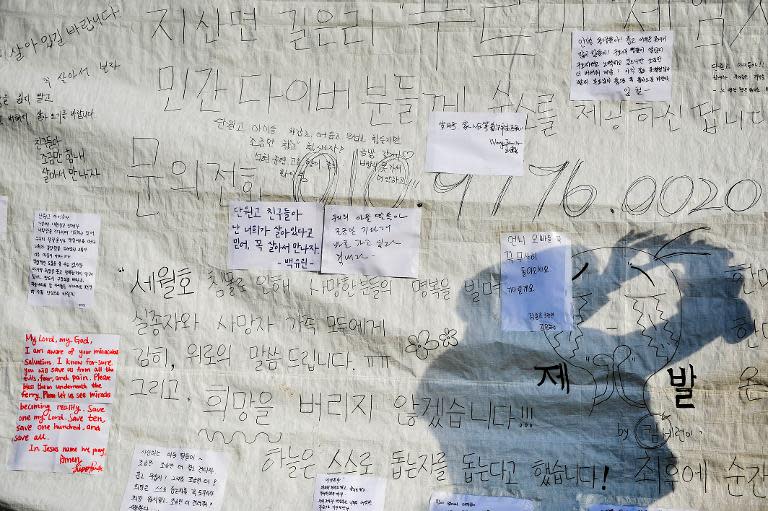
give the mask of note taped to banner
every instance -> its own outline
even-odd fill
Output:
[[[368,207],[326,206],[323,241],[322,273],[359,274],[372,276],[417,277],[419,265],[420,232],[421,210],[417,208],[390,208]]]
[[[674,36],[673,31],[641,32],[614,32],[573,31],[572,38],[571,83],[570,100],[622,100],[645,101],[672,101],[672,63]]]
[[[502,234],[501,239],[501,296],[502,330],[507,331],[528,331],[571,330],[573,322],[571,300],[571,262],[570,243],[567,237],[559,233],[547,232]]]
[[[434,492],[430,499],[429,511],[464,511],[468,510],[479,511],[535,511],[534,502],[530,500],[508,497],[473,495],[442,492]]]
[[[229,221],[228,268],[233,269],[292,270],[319,271],[322,244],[323,205],[319,203],[277,202],[250,202],[234,201],[230,203]]]
[[[427,172],[433,172],[488,175],[512,175],[519,176],[523,174],[524,139],[526,124],[526,113],[477,113],[431,112],[428,121],[427,158]]]
[[[29,284],[28,302],[33,305],[88,308],[93,305],[98,255],[100,224],[100,215],[79,213],[61,213],[38,211],[35,216]]]

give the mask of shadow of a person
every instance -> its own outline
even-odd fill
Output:
[[[519,417],[519,427],[494,428],[489,420],[486,430],[436,427],[432,430],[449,458],[455,460],[450,475],[452,491],[471,493],[506,494],[538,501],[542,509],[580,509],[586,501],[621,502],[647,505],[674,491],[674,484],[665,476],[677,460],[667,445],[676,416],[676,400],[651,399],[647,382],[660,371],[669,383],[674,374],[679,382],[681,368],[668,367],[720,338],[731,344],[741,340],[726,318],[751,318],[747,304],[739,297],[740,283],[727,275],[731,251],[691,237],[704,229],[694,229],[672,239],[631,232],[612,246],[572,252],[574,328],[570,331],[524,332],[499,332],[498,302],[463,298],[458,311],[466,326],[461,345],[444,352],[431,363],[420,382],[417,395],[447,395],[473,403],[486,402],[492,415],[494,408],[507,404],[521,416],[531,411],[531,418]],[[506,461],[507,475],[498,478],[492,467]],[[492,267],[478,275],[496,275]],[[547,367],[553,373],[545,374],[534,369]]]

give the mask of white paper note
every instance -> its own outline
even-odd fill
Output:
[[[71,213],[58,213],[38,211],[35,216],[30,273],[28,302],[33,305],[52,306],[65,306],[87,308],[92,306],[94,298],[95,275],[97,267],[100,224],[100,216],[93,214]]]
[[[523,163],[524,135],[526,123],[526,113],[494,113],[488,112],[474,113],[433,112],[429,114],[427,146],[427,172],[435,172],[488,175],[522,175],[524,171]]]
[[[419,264],[420,230],[421,210],[417,208],[391,208],[336,206],[326,206],[323,238],[322,273],[359,274],[378,276],[405,277],[417,277]]]
[[[61,334],[27,333],[25,337],[23,375],[21,400],[33,401],[54,400],[58,401],[112,403],[114,396],[116,383],[115,370],[119,356],[119,336],[100,334]]]
[[[227,476],[229,459],[226,453],[217,451],[158,447],[140,445],[135,447],[130,471],[120,510],[125,511],[132,511],[136,505],[142,510],[153,511],[179,511],[204,509],[210,511],[218,511],[222,506]]]
[[[431,495],[430,502],[429,511],[461,511],[469,510],[476,511],[534,511],[534,503],[529,500],[507,497],[482,496],[463,494],[456,494],[444,492],[435,492]]]
[[[552,232],[536,232],[534,233],[509,233],[501,235],[501,300],[502,330],[510,331],[572,330],[571,290],[571,261],[570,242],[564,235]]]
[[[622,100],[645,101],[671,101],[672,58],[674,35],[673,31],[641,32],[613,32],[573,31],[572,37],[571,80],[570,100]]]
[[[279,202],[248,202],[234,201],[230,203],[229,222],[228,267],[232,269],[295,270],[319,271],[322,244],[323,205],[319,203]]]
[[[98,474],[104,471],[111,413],[111,405],[99,403],[79,403],[52,401],[20,401],[16,424],[8,466],[9,470]]]
[[[27,333],[25,337],[21,400],[18,411],[9,469],[53,472],[96,473],[103,472],[111,417],[111,408],[116,386],[115,369],[119,355],[119,336],[103,334],[63,334]]]
[[[8,199],[4,196],[0,196],[0,239],[4,239],[6,237],[7,229],[7,209]]]
[[[315,480],[315,486],[313,511],[384,511],[386,480],[378,477],[350,475],[336,475],[318,474]]]

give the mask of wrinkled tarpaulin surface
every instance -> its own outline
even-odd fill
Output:
[[[121,352],[105,473],[93,476],[6,471],[0,479],[1,501],[17,509],[118,509],[136,444],[227,450],[231,457],[223,509],[311,509],[315,473],[350,472],[387,477],[386,509],[425,509],[432,490],[513,496],[536,500],[542,509],[575,509],[615,502],[697,509],[764,509],[768,487],[764,462],[766,350],[765,108],[768,22],[762,2],[672,1],[371,2],[0,2],[0,195],[9,196],[8,233],[0,248],[3,299],[0,356],[0,454],[8,459],[21,387],[22,346],[26,332],[120,334]],[[420,279],[350,278],[312,273],[239,271],[226,275],[227,202],[261,200],[321,200],[328,204],[422,207]],[[500,233],[562,231],[573,241],[574,273],[589,265],[573,289],[577,329],[570,333],[501,334],[498,301]],[[569,101],[571,31],[672,30],[675,36],[672,102]],[[87,309],[41,308],[26,304],[34,210],[97,213],[102,220],[94,307]],[[424,173],[427,113],[440,110],[526,112],[525,175],[517,178]],[[669,373],[692,367],[696,375],[690,408],[677,408]],[[244,408],[213,412],[214,403],[237,392],[253,393]],[[566,366],[570,389],[541,380],[543,366]],[[163,268],[176,273],[175,288],[148,285]],[[654,267],[648,278],[632,270],[637,263]],[[183,269],[192,294],[179,294]]]

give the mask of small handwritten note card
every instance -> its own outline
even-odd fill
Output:
[[[313,511],[384,511],[384,506],[386,480],[378,477],[349,475],[333,475],[319,474],[315,480],[315,487]]]
[[[482,496],[463,494],[457,494],[442,492],[434,492],[430,499],[429,511],[464,511],[468,510],[479,511],[534,511],[534,506],[533,501],[509,497]]]
[[[611,32],[573,31],[572,36],[571,85],[570,100],[622,100],[645,101],[671,101],[672,59],[674,36],[673,31],[639,32]]]
[[[434,112],[429,114],[427,148],[427,172],[436,172],[485,175],[524,175],[523,161],[524,137],[527,116],[523,113],[468,113]]]
[[[100,216],[93,214],[71,213],[58,213],[38,211],[35,216],[29,286],[28,302],[33,305],[89,308],[93,305],[100,229]]]
[[[532,233],[509,233],[501,235],[501,303],[502,331],[515,331],[572,330],[571,288],[571,251],[569,239],[562,234],[550,232],[536,232]]]
[[[237,202],[230,202],[229,224],[228,266],[231,269],[294,270],[319,271],[321,257],[323,217],[323,205],[319,203],[277,202]]]
[[[327,206],[325,212],[322,259],[322,273],[361,274],[373,276],[418,277],[419,259],[421,210],[417,208],[387,208],[373,207]]]
[[[104,334],[61,334],[27,333],[25,337],[21,400],[18,411],[9,469],[56,472],[89,473],[103,473],[113,399],[116,385],[115,369],[119,354],[119,336]]]
[[[226,453],[216,451],[175,448],[156,447],[140,445],[135,447],[129,476],[120,511],[130,511],[137,509],[148,511],[190,511],[202,509],[210,511],[218,511],[222,506],[228,470],[228,457]]]

